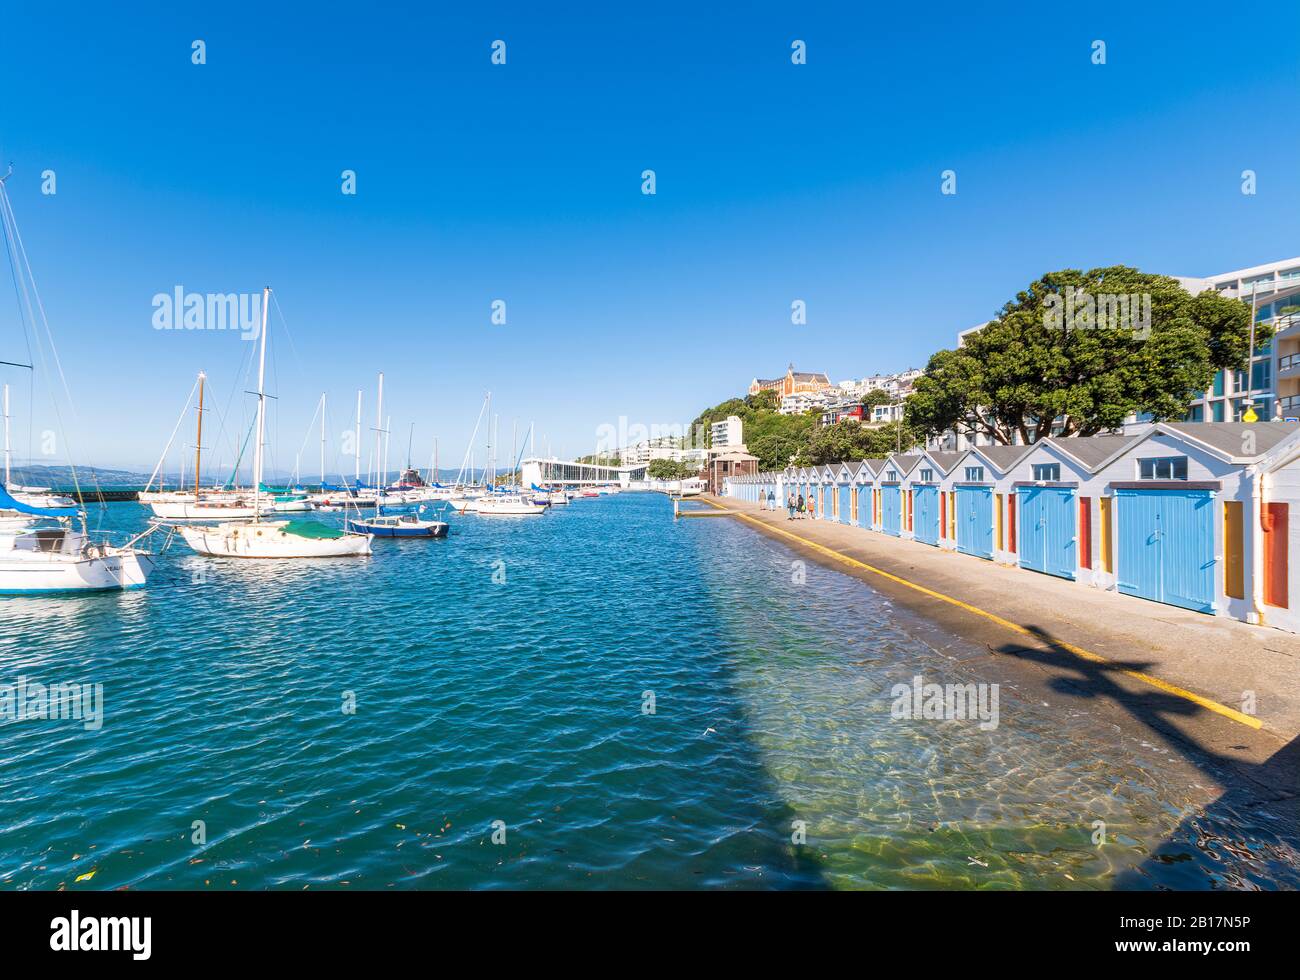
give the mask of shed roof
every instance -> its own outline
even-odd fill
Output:
[[[1250,423],[1238,422],[1171,422],[1159,423],[1155,428],[1174,432],[1192,441],[1202,444],[1218,454],[1233,459],[1253,459],[1264,454],[1300,428],[1300,423],[1276,421]],[[1254,434],[1255,453],[1243,453],[1244,436],[1248,431]]]
[[[974,447],[971,451],[979,454],[999,470],[1005,472],[1013,466],[1025,455],[1033,449],[1033,445],[991,445]]]
[[[1141,439],[1141,436],[1106,435],[1102,436],[1063,438],[1050,438],[1045,441],[1080,463],[1090,471],[1095,471],[1099,466]]]

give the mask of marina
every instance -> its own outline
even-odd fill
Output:
[[[393,548],[363,559],[288,564],[209,559],[168,549],[149,589],[87,601],[39,599],[5,607],[13,628],[0,641],[5,676],[102,681],[106,724],[97,734],[69,724],[0,726],[0,750],[27,760],[7,780],[9,829],[0,839],[3,887],[84,888],[73,879],[94,870],[95,888],[417,888],[424,887],[1013,888],[1296,887],[1295,838],[1282,804],[1224,760],[1168,739],[1108,694],[1083,698],[1034,669],[989,654],[980,635],[918,614],[857,578],[810,562],[802,586],[790,580],[798,552],[732,520],[672,522],[670,501],[658,493],[624,493],[557,510],[538,522],[468,520],[439,545],[434,579],[428,549]],[[918,676],[1001,685],[999,728],[891,721],[892,687]],[[147,524],[138,504],[112,504],[101,515],[105,528],[133,534]],[[178,630],[206,636],[202,663],[166,638]],[[210,837],[199,864],[185,828],[202,819]],[[385,624],[377,629],[360,594],[387,597]],[[791,846],[791,821],[804,820],[816,851]],[[1094,818],[1114,827],[1114,842],[1098,849],[1090,839]],[[506,851],[489,843],[497,819],[510,828]],[[611,539],[634,544],[617,563],[605,557]],[[114,798],[113,810],[87,813],[83,800]],[[356,714],[339,711],[352,692]]]

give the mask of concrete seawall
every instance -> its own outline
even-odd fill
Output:
[[[1300,734],[1300,636],[1118,594],[1089,590],[1046,576],[847,525],[819,520],[788,520],[784,508],[774,513],[732,498],[702,497],[701,502],[734,512],[735,517],[779,539],[818,562],[863,579],[873,587],[969,640],[983,643],[993,654],[1017,656],[1050,672],[1058,683],[1105,685],[1107,695],[1144,704],[1145,720],[1217,752],[1263,759]]]

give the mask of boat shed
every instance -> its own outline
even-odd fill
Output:
[[[1256,533],[1258,506],[1253,497],[1265,455],[1297,431],[1297,423],[1275,422],[1239,423],[1158,423],[1095,469],[1112,501],[1104,533],[1113,537],[1115,588],[1122,593],[1212,614],[1220,613],[1251,622],[1261,620],[1252,594],[1266,585],[1263,549],[1277,544]]]
[[[1138,436],[1101,436],[1081,438],[1047,439],[1033,445],[1007,470],[1006,523],[1018,529],[1015,559],[1022,568],[1090,585],[1094,585],[1094,568],[1103,567],[1099,552],[1102,547],[1100,511],[1109,511],[1109,499],[1104,493],[1104,480],[1096,477],[1093,470],[1107,459],[1140,440]],[[1108,561],[1111,553],[1108,542],[1104,543]]]
[[[924,451],[904,480],[904,490],[911,498],[913,536],[915,540],[938,547],[945,537],[948,524],[948,499],[942,488],[958,462],[966,456],[966,452]]]

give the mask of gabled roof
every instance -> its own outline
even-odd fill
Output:
[[[968,455],[976,454],[1000,472],[1005,473],[1013,467],[1024,456],[1033,449],[1033,445],[994,445],[992,446],[977,446],[968,451]]]
[[[1094,473],[1104,464],[1141,440],[1144,436],[1130,435],[1105,435],[1088,437],[1049,438],[1039,443],[1050,445],[1089,471]]]
[[[1300,424],[1272,421],[1251,423],[1235,422],[1158,422],[1136,437],[1092,437],[1078,442],[1098,442],[1103,439],[1111,440],[1110,445],[1121,439],[1125,443],[1090,467],[1094,473],[1109,465],[1129,450],[1158,434],[1162,434],[1195,447],[1223,461],[1242,464],[1258,461],[1300,430]],[[1248,437],[1254,450],[1247,453]],[[1053,440],[1058,444],[1076,440]]]
[[[1227,460],[1244,462],[1259,458],[1300,428],[1300,424],[1292,422],[1270,421],[1253,423],[1233,422],[1159,422],[1154,428],[1197,443]],[[1244,447],[1247,432],[1253,434],[1254,452],[1246,453]]]
[[[923,457],[919,454],[894,454],[889,457],[888,461],[904,476],[910,472]]]
[[[852,464],[852,480],[856,482],[873,482],[875,474],[875,472],[870,465],[871,460],[860,460]]]
[[[837,471],[834,465],[827,464],[821,467],[821,477],[824,482],[834,482],[837,475]]]
[[[883,458],[867,458],[862,461],[863,465],[868,468],[869,474],[873,478],[878,475],[885,467],[887,460]]]
[[[926,451],[924,454],[940,471],[944,475],[951,473],[961,459],[966,456],[968,452]]]

